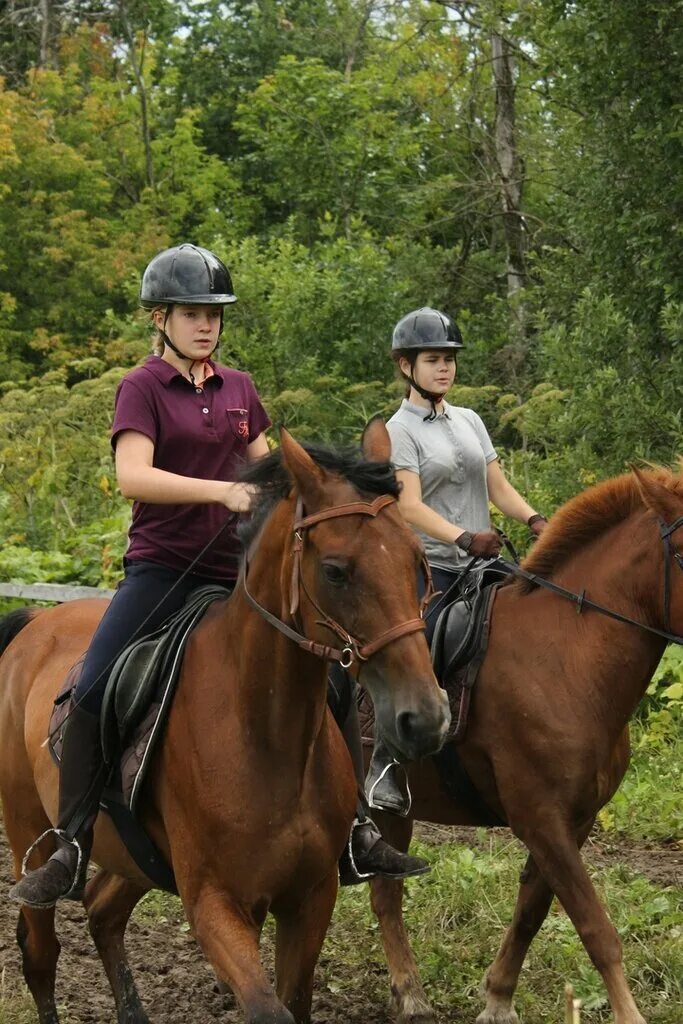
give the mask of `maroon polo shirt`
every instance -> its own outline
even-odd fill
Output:
[[[247,459],[247,446],[271,425],[248,374],[210,362],[213,375],[197,388],[171,365],[157,356],[151,356],[144,364],[128,373],[117,388],[111,446],[116,447],[117,437],[123,430],[134,430],[150,438],[154,444],[154,467],[184,476],[223,481],[236,480]],[[181,570],[186,569],[231,514],[222,504],[154,504],[134,502],[126,559],[139,561],[146,560]],[[232,580],[238,576],[240,546],[235,535],[236,526],[231,524],[191,571],[211,578]]]

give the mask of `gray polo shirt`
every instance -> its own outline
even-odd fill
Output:
[[[433,420],[425,420],[428,410],[404,400],[399,409],[387,424],[392,444],[392,460],[397,470],[408,470],[419,475],[424,503],[452,524],[471,533],[490,529],[486,475],[487,464],[498,457],[481,418],[471,409],[452,406],[444,401],[444,412]],[[456,545],[439,541],[418,530],[430,564],[449,569],[461,569],[469,559]]]

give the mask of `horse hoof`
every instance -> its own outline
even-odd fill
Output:
[[[414,997],[408,996],[402,1002],[397,1018],[397,1024],[436,1024],[436,1017],[433,1010],[425,1000]]]
[[[476,1019],[476,1024],[520,1024],[518,1016],[514,1008],[504,1009],[501,1008],[492,1010],[485,1009]]]

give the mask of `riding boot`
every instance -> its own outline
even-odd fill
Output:
[[[44,865],[26,874],[10,891],[10,899],[35,908],[50,908],[61,898],[81,900],[84,892],[87,866],[92,846],[94,822],[97,816],[105,774],[101,750],[99,717],[76,705],[70,713],[65,726],[60,771],[59,804],[57,827],[46,832],[31,846],[24,859],[25,866],[32,851],[45,836],[54,834],[57,849]]]
[[[385,841],[367,812],[368,808],[364,792],[364,765],[362,751],[362,742],[356,700],[351,699],[348,713],[341,730],[350,753],[358,786],[357,815],[353,823],[346,847],[339,862],[340,885],[344,886],[362,883],[378,875],[392,879],[400,879],[424,874],[430,870],[428,862],[420,858],[398,851]]]
[[[369,807],[389,812],[404,817],[409,813],[412,800],[406,772],[403,766],[392,757],[383,744],[381,740],[377,738],[365,782]]]

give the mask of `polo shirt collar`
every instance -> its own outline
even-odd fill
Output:
[[[177,378],[191,386],[191,382],[186,379],[173,365],[156,355],[152,355],[144,362],[144,368],[153,374],[156,378],[162,382],[165,387],[169,387]],[[212,382],[211,386],[216,387],[222,387],[224,382],[220,367],[211,360],[207,360],[211,371],[211,376],[207,378],[206,383]]]
[[[429,410],[421,406],[419,406],[411,402],[407,399],[402,399],[401,409],[418,416],[424,420],[425,415],[429,415]],[[451,419],[449,414],[452,407],[444,399],[443,404],[443,412],[436,416],[437,420],[442,418]]]

